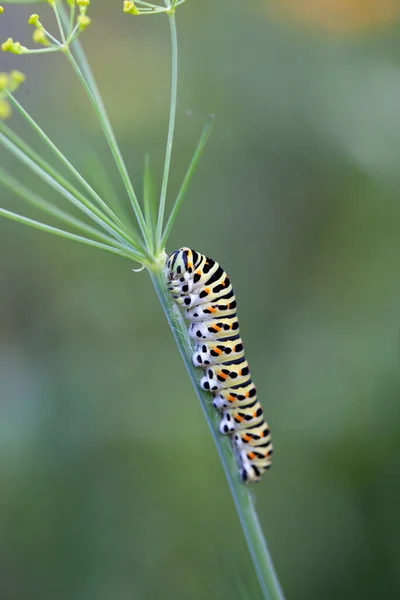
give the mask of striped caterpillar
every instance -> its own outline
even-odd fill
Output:
[[[214,395],[213,405],[222,413],[220,432],[231,435],[242,481],[247,482],[259,481],[264,471],[270,467],[273,450],[269,428],[264,418],[261,405],[257,398],[256,388],[251,379],[249,366],[244,355],[244,349],[239,330],[239,324],[236,312],[236,299],[230,280],[223,269],[216,261],[188,248],[181,248],[170,254],[166,262],[168,288],[176,302],[185,308],[185,317],[191,322],[188,335],[196,341],[192,360],[195,367],[202,367],[204,375],[200,383],[201,387]]]

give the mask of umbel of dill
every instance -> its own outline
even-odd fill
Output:
[[[124,217],[123,207],[110,205],[87,181],[17,98],[18,89],[26,77],[18,70],[0,74],[0,144],[16,159],[89,219],[91,224],[52,204],[0,167],[0,184],[60,223],[59,228],[0,207],[0,216],[61,237],[110,252],[131,260],[148,272],[205,415],[220,457],[260,585],[264,599],[277,600],[283,596],[254,506],[250,490],[239,480],[236,461],[230,444],[218,431],[218,416],[210,401],[210,394],[200,387],[201,370],[194,367],[191,360],[192,346],[181,312],[177,308],[166,286],[165,271],[166,254],[164,249],[183,202],[190,181],[211,133],[213,118],[209,119],[198,142],[177,195],[167,215],[166,204],[174,136],[177,98],[178,64],[178,48],[176,24],[176,11],[187,0],[166,0],[164,6],[141,0],[124,0],[123,13],[137,17],[164,14],[167,18],[170,30],[172,66],[169,123],[160,193],[157,197],[148,156],[145,162],[143,194],[140,202],[135,191],[91,69],[80,42],[80,37],[89,27],[93,27],[90,15],[90,0],[45,0],[55,15],[56,31],[50,31],[37,13],[31,15],[28,22],[32,27],[34,48],[29,48],[10,37],[1,44],[2,51],[18,55],[37,55],[60,52],[60,59],[68,62],[83,88],[97,118],[124,186],[129,203],[136,220],[136,226]],[[55,160],[70,176],[65,176],[44,158],[6,123],[14,111],[19,113],[41,141],[52,151]],[[30,3],[32,0],[3,0],[4,5]],[[5,7],[0,6],[0,19]]]

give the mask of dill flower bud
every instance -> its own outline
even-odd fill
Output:
[[[8,86],[9,78],[8,74],[3,72],[0,72],[0,92],[1,92],[8,88],[6,87]]]
[[[82,31],[86,29],[91,23],[91,19],[87,16],[82,14],[83,15],[78,16],[77,21],[80,31]]]
[[[13,54],[20,54],[24,53],[27,49],[27,48],[23,46],[18,42],[14,42],[13,38],[9,37],[1,46],[1,50],[5,52],[9,52]]]
[[[10,117],[12,112],[10,104],[5,100],[4,99],[0,99],[0,120],[6,119]]]
[[[39,15],[37,14],[33,14],[29,17],[28,22],[29,23],[27,24],[32,25],[37,28],[42,28],[42,25],[39,19]]]
[[[40,29],[35,29],[32,36],[32,39],[35,43],[40,44],[44,46],[49,46],[50,44],[43,29],[39,28]]]
[[[132,0],[124,0],[123,11],[123,12],[129,14],[138,15],[141,13],[140,12]]]

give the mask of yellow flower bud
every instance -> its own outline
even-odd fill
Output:
[[[0,99],[0,119],[6,119],[10,117],[11,115],[11,107],[9,103],[5,100],[4,99]]]
[[[44,46],[48,46],[51,44],[50,43],[43,29],[41,28],[39,29],[35,29],[33,33],[32,38],[35,43],[40,44]]]
[[[25,82],[26,78],[25,74],[17,70],[12,70],[9,75],[11,81],[16,84],[19,85]]]
[[[8,38],[2,45],[1,47],[2,51],[9,52],[15,54],[20,54],[24,53],[27,49],[27,48],[23,46],[18,42],[14,42],[13,38]]]
[[[36,26],[34,27],[41,28],[42,26],[41,22],[40,24],[39,16],[38,14],[33,14],[29,17],[28,22],[28,24],[31,25]]]
[[[0,75],[0,92],[5,91],[3,90],[7,89],[9,81],[9,78],[7,74],[3,72],[1,72]]]
[[[24,74],[19,71],[15,70],[14,70],[10,72],[9,77],[9,81],[8,90],[12,93],[25,81],[26,77]]]
[[[0,7],[0,14],[3,14],[4,13],[4,9],[1,5]]]
[[[81,31],[85,30],[91,23],[91,19],[85,15],[81,15],[77,17],[77,22]]]
[[[124,0],[123,11],[123,12],[129,14],[138,15],[141,13],[140,12],[137,8],[132,0]]]
[[[77,2],[76,2],[79,7],[88,7],[90,4],[90,0],[77,0]]]
[[[7,51],[11,51],[11,48],[13,44],[13,40],[12,38],[8,38],[5,42],[4,41],[1,47],[2,51],[7,52]]]

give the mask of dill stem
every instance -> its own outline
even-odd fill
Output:
[[[139,225],[142,234],[147,243],[146,234],[146,225],[142,211],[127,170],[125,162],[116,139],[112,128],[100,94],[88,64],[87,63],[83,51],[79,51],[79,55],[80,61],[84,61],[85,70],[83,72],[71,52],[64,53],[76,74],[88,97],[100,124],[127,192],[131,205]]]
[[[239,480],[237,464],[232,449],[230,439],[226,436],[221,435],[218,430],[220,416],[212,405],[212,395],[200,388],[200,381],[202,374],[202,370],[192,365],[192,345],[183,316],[168,291],[166,286],[164,268],[166,255],[162,255],[158,264],[149,271],[151,279],[168,322],[196,393],[200,402],[215,443],[228,483],[256,572],[264,600],[284,600],[284,598],[254,505],[250,489]]]
[[[157,246],[161,240],[166,200],[173,144],[176,117],[177,95],[178,73],[178,48],[176,24],[175,15],[172,13],[168,15],[170,30],[172,57],[171,87],[170,106],[170,111],[168,131],[165,158],[158,215],[156,238],[157,236]]]

